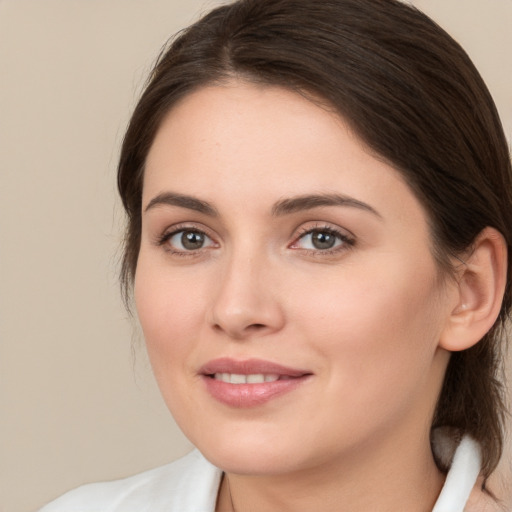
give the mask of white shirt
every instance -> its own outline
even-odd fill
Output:
[[[55,501],[42,508],[39,512],[214,512],[222,471],[209,463],[199,451],[195,450],[186,456],[170,464],[117,481],[88,484],[67,493]],[[476,442],[466,436],[457,448],[450,470],[433,512],[463,512],[466,503],[480,471],[480,451]]]

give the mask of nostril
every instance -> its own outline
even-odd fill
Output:
[[[246,329],[249,330],[260,330],[265,328],[265,325],[263,324],[256,323],[254,324],[248,325]]]

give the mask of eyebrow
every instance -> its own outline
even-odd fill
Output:
[[[327,206],[337,206],[352,207],[367,211],[375,215],[380,218],[382,217],[375,209],[368,204],[348,196],[337,194],[315,194],[311,195],[305,195],[284,199],[277,202],[272,209],[272,215],[276,216],[280,216],[306,210]]]
[[[380,218],[383,218],[375,209],[366,203],[351,197],[339,194],[312,194],[310,195],[304,195],[283,199],[274,204],[271,212],[273,216],[281,216],[320,207],[333,206],[354,207],[371,213]],[[144,210],[146,212],[150,209],[165,205],[175,206],[195,211],[213,217],[218,217],[219,213],[215,207],[206,201],[187,195],[171,192],[165,192],[154,197],[148,204]]]
[[[196,211],[211,217],[217,217],[219,212],[209,203],[191,196],[170,192],[166,192],[158,195],[151,200],[144,210],[144,212],[156,207],[165,205],[176,206]]]

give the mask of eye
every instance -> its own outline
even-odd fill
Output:
[[[322,251],[329,252],[345,246],[351,246],[354,244],[354,240],[345,234],[329,227],[322,228],[309,229],[299,236],[299,238],[295,241],[291,247],[311,251]]]
[[[170,250],[175,253],[196,251],[215,245],[212,239],[203,232],[198,230],[188,229],[183,229],[181,230],[166,234],[160,241],[160,245],[166,245],[170,246]]]

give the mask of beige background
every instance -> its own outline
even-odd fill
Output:
[[[157,395],[136,325],[127,318],[120,301],[116,279],[122,212],[115,196],[115,164],[124,127],[151,64],[167,37],[196,18],[206,7],[220,2],[197,0],[0,0],[0,463],[0,512],[27,512],[80,483],[124,476],[171,460],[190,449]],[[419,0],[414,2],[437,20],[465,46],[489,84],[503,118],[509,140],[512,134],[512,0]]]

